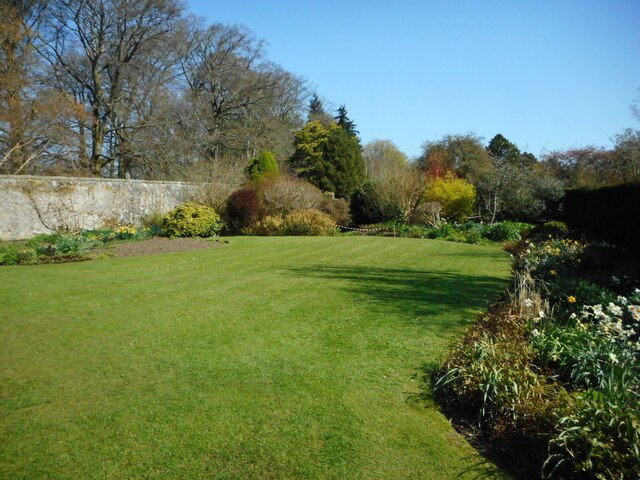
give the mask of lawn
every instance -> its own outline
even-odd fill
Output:
[[[361,237],[294,238],[241,238],[233,238],[222,248],[163,255],[102,260],[72,264],[0,268],[0,478],[209,479],[395,479],[500,478],[497,470],[478,455],[451,427],[430,398],[423,379],[425,368],[432,366],[503,287],[510,273],[508,255],[496,248],[417,239]]]

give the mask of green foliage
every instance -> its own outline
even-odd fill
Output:
[[[13,244],[0,248],[0,265],[32,265],[42,263],[53,263],[83,260],[87,258],[87,253],[100,242],[96,239],[84,235],[62,232],[54,234],[44,234],[36,236],[24,244],[19,245]]]
[[[514,242],[520,240],[526,232],[532,230],[533,226],[529,224],[518,222],[510,222],[506,221],[504,222],[500,222],[487,226],[484,233],[485,238],[499,242]]]
[[[550,238],[555,239],[561,239],[566,237],[569,231],[568,227],[565,222],[559,221],[550,221],[546,222],[535,229],[533,233],[534,239],[541,240],[546,240]]]
[[[0,265],[7,266],[11,266],[18,265],[18,256],[19,248],[15,245],[8,245],[0,247]]]
[[[576,393],[569,414],[560,419],[558,427],[560,432],[550,443],[549,449],[550,455],[545,464],[546,478],[570,478],[627,479],[637,478],[640,474],[640,392],[634,379],[638,372],[630,370],[624,365],[613,367],[606,378],[605,384],[598,390],[593,389]]]
[[[335,119],[337,125],[343,129],[350,135],[355,137],[359,133],[356,128],[355,124],[348,116],[347,110],[345,105],[341,105],[338,110]]]
[[[517,146],[508,140],[501,134],[497,133],[490,141],[487,147],[489,154],[495,158],[503,159],[510,163],[519,163],[522,155]]]
[[[307,123],[304,128],[294,133],[294,145],[295,151],[288,161],[289,165],[298,176],[307,180],[322,190],[335,192],[337,197],[347,198],[364,179],[364,163],[358,139],[334,123],[327,127],[316,121]]]
[[[262,151],[258,156],[250,160],[249,165],[246,167],[245,172],[249,177],[251,181],[259,181],[265,178],[276,177],[279,175],[279,169],[274,154],[269,151]]]
[[[435,388],[439,397],[462,416],[475,422],[490,433],[490,438],[497,443],[517,450],[519,445],[527,449],[527,457],[523,459],[518,451],[518,464],[528,470],[537,469],[543,463],[546,451],[546,445],[564,403],[564,392],[560,386],[549,381],[539,373],[534,363],[534,351],[527,343],[523,335],[524,324],[518,320],[502,317],[498,318],[490,316],[477,323],[451,353],[436,377]]]
[[[401,206],[386,194],[382,184],[378,182],[368,181],[354,191],[351,197],[350,206],[353,219],[355,223],[361,225],[381,222],[396,221],[401,221],[404,217],[404,213]]]
[[[443,213],[444,217],[452,221],[462,221],[472,213],[476,198],[476,194],[475,189],[472,184],[463,179],[448,177],[435,179],[429,186],[425,194],[425,200],[431,202],[436,202],[442,205]]]
[[[223,226],[219,216],[212,208],[207,206],[189,202],[177,207],[166,215],[164,219],[162,228],[165,233],[170,236],[183,237],[211,237],[217,235]]]

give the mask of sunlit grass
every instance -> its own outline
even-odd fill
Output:
[[[422,376],[425,365],[433,364],[504,285],[509,273],[508,257],[497,248],[414,239],[332,237],[328,238],[232,238],[224,248],[165,255],[28,267],[5,267],[0,272],[0,478],[296,478],[397,478],[451,479],[498,474],[451,427],[432,402],[425,398]]]

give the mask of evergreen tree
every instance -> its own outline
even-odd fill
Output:
[[[364,163],[358,139],[333,123],[327,127],[316,121],[307,123],[304,128],[294,133],[294,143],[295,151],[288,163],[297,175],[315,185],[322,190],[334,192],[337,197],[347,198],[357,186],[361,185],[365,175]]]
[[[508,140],[501,134],[497,134],[492,138],[487,147],[487,151],[491,154],[493,158],[502,161],[506,161],[512,164],[516,164],[520,162],[521,153],[517,146]]]
[[[323,152],[323,160],[326,166],[326,184],[324,190],[335,192],[336,197],[349,198],[350,194],[365,180],[365,168],[360,145],[358,139],[343,128],[335,128],[330,130],[327,140],[324,145]]]
[[[351,135],[355,137],[359,133],[356,129],[355,123],[348,117],[346,106],[342,104],[337,111],[337,115],[338,116],[334,117],[338,126],[342,128],[346,131]]]
[[[307,122],[319,122],[325,126],[329,125],[333,121],[330,115],[325,111],[323,103],[320,99],[317,94],[314,93],[311,98],[309,102],[309,109],[308,118]]]
[[[266,177],[275,176],[279,176],[279,169],[274,154],[269,151],[262,151],[260,155],[250,160],[249,165],[246,167],[245,172],[252,181],[258,181]]]

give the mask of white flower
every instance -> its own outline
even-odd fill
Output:
[[[540,310],[538,316],[539,319],[545,318],[545,312],[542,310]]]
[[[609,353],[609,357],[612,363],[617,364],[619,363],[619,360],[616,354],[612,353]]]
[[[526,308],[529,308],[533,306],[533,301],[530,299],[525,299],[523,303]]]
[[[623,312],[622,308],[612,302],[610,302],[607,308],[613,315],[618,316],[622,316]]]
[[[538,337],[540,334],[540,333],[537,328],[535,329],[533,329],[532,332],[531,332],[534,337]]]
[[[628,301],[626,297],[622,296],[618,296],[617,298],[617,302],[622,305],[627,305]]]
[[[618,284],[620,284],[620,280],[617,276],[613,275],[615,276],[611,276],[611,282],[617,285]]]

